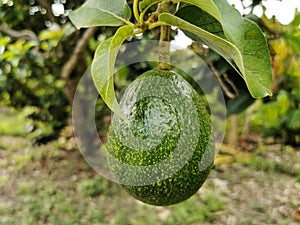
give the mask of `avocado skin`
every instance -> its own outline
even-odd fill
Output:
[[[125,128],[121,121],[120,117],[114,114],[109,130],[109,135],[107,146],[109,167],[112,173],[127,192],[137,199],[147,204],[163,206],[179,203],[194,195],[202,185],[206,179],[213,163],[214,153],[214,141],[210,140],[211,136],[211,124],[210,117],[206,108],[207,102],[204,96],[200,96],[181,76],[172,71],[150,70],[138,77],[135,82],[131,83],[124,93],[120,103],[122,110],[124,107],[131,112],[127,116],[130,123],[129,127]],[[179,91],[184,89],[186,98],[191,99],[197,111],[197,117],[189,118],[189,112],[185,112],[183,116],[184,117],[180,117],[177,107],[183,107],[180,109],[185,110],[185,104],[181,96],[180,103],[179,101],[174,108],[168,100],[168,94],[173,97],[173,103],[176,102],[176,97]],[[179,148],[179,156],[174,154],[180,137],[196,140],[194,152],[188,157],[187,149],[183,147]],[[163,78],[168,80],[172,87],[162,87],[161,85],[154,87],[143,81],[144,78]],[[164,167],[164,171],[148,170],[147,166],[156,164],[170,157],[170,166]],[[151,89],[155,89],[158,94],[164,88],[164,95],[167,99],[149,96],[139,99],[140,94]],[[124,144],[124,140],[134,140],[134,138],[139,138],[139,140],[147,139],[150,149],[136,142],[132,141],[130,146]],[[135,181],[146,180],[151,177],[155,177],[155,172],[161,178],[148,184],[135,185]],[[183,127],[178,119],[183,118],[184,123],[192,120],[189,132],[182,133]],[[159,136],[163,136],[155,146],[151,149],[151,141],[155,142]],[[157,115],[162,117],[163,121],[155,122]],[[121,166],[122,163],[133,166],[128,168]],[[185,163],[184,166],[179,166],[183,159]],[[133,137],[126,137],[127,134],[133,135]],[[161,129],[160,126],[164,126],[163,132]],[[174,168],[177,172],[173,174]],[[166,88],[169,93],[166,95]],[[197,122],[199,126],[194,126]],[[200,161],[204,158],[204,162]],[[171,174],[167,175],[171,170]]]

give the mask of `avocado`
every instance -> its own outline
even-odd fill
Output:
[[[172,71],[150,70],[141,75],[127,87],[120,101],[120,106],[127,119],[114,113],[109,129],[107,146],[109,167],[116,180],[135,198],[147,204],[164,206],[178,203],[187,199],[197,192],[207,178],[214,159],[214,141],[212,137],[211,119],[207,109],[207,102],[204,95],[200,95],[178,74]]]

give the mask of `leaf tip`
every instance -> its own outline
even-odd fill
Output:
[[[266,89],[262,90],[259,92],[254,92],[250,90],[252,89],[249,89],[250,91],[251,96],[256,99],[258,99],[270,96],[270,98],[273,94],[271,90],[272,89]]]

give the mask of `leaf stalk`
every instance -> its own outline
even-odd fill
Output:
[[[139,2],[139,0],[134,0],[133,5],[133,10],[134,16],[138,23],[140,23],[141,22],[139,12],[138,6]]]
[[[169,70],[171,69],[170,62],[170,26],[168,25],[162,25],[160,29],[159,51],[159,64],[158,69],[161,70]],[[170,12],[171,2],[170,0],[166,0],[159,4],[158,12],[160,13],[163,13]]]

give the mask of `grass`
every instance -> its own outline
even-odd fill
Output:
[[[252,160],[244,164],[247,166],[251,167],[256,170],[259,170],[264,171],[270,173],[276,172],[277,173],[288,174],[295,175],[294,172],[289,169],[289,165],[283,162],[277,162],[273,160],[263,158],[255,156]]]
[[[135,200],[118,185],[111,182],[96,174],[85,162],[77,149],[64,150],[58,141],[46,145],[32,146],[30,141],[25,138],[10,136],[0,136],[0,224],[11,225],[43,225],[47,224],[62,225],[138,225],[142,224],[153,225],[205,225],[216,224],[216,216],[226,209],[226,205],[212,189],[193,196],[188,200],[178,204],[166,207],[156,207],[140,203]],[[242,173],[243,168],[251,168],[255,170],[261,170],[272,173],[280,173],[289,174],[290,167],[285,161],[277,162],[273,160],[255,156],[249,163],[239,166],[244,167],[235,173]],[[253,204],[249,206],[253,211],[264,214],[267,206],[259,204]],[[254,219],[247,224],[257,224]],[[280,224],[289,224],[283,219]],[[300,183],[300,170],[297,178]],[[9,131],[10,135],[18,133]]]
[[[300,170],[298,170],[297,174],[297,178],[296,182],[299,183],[300,183]]]
[[[13,225],[22,224],[27,225],[31,224],[40,225],[48,224],[71,225],[81,224],[106,225],[134,225],[145,224],[154,225],[158,224],[165,225],[188,225],[199,224],[200,221],[211,221],[214,217],[214,213],[223,209],[224,203],[219,200],[211,193],[202,197],[196,195],[182,203],[168,207],[156,207],[140,203],[135,200],[118,185],[111,182],[96,174],[85,162],[77,150],[65,150],[56,148],[54,143],[38,146],[31,146],[30,142],[20,141],[19,146],[16,142],[11,150],[10,141],[2,141],[3,147],[1,151],[6,153],[9,160],[0,169],[7,172],[5,176],[0,177],[0,193],[2,192],[9,197],[0,203],[0,224]],[[9,138],[9,135],[4,137],[0,137],[0,141]],[[16,137],[11,137],[13,142]],[[25,151],[26,147],[31,150]],[[163,216],[166,212],[168,216]]]
[[[262,148],[265,149],[264,152],[257,151],[250,154],[250,160],[248,160],[242,163],[244,166],[249,167],[257,171],[263,171],[269,173],[274,173],[285,174],[291,176],[297,176],[298,171],[294,168],[294,164],[298,163],[298,159],[294,157],[294,150],[291,151],[289,146],[286,146],[285,149],[281,150],[275,150],[278,152],[272,152],[272,150],[269,151],[267,145]]]
[[[9,177],[0,181],[4,188],[3,191],[10,192],[9,188],[11,184],[15,188],[9,194],[11,197],[0,203],[0,224],[13,225],[22,224],[27,225],[31,224],[40,225],[48,224],[71,225],[84,225],[88,224],[97,225],[134,225],[145,224],[154,225],[158,224],[165,225],[195,225],[201,222],[208,222],[214,218],[214,213],[224,209],[224,203],[219,200],[212,193],[202,196],[196,195],[182,203],[168,207],[156,207],[140,203],[134,199],[116,184],[109,181],[96,174],[84,161],[76,150],[72,151],[67,151],[53,147],[55,144],[31,147],[30,152],[21,160],[23,154],[19,154],[15,155],[17,151],[9,151],[10,157],[19,159],[9,163],[9,167],[14,169],[9,171]]]
[[[109,193],[109,189],[110,189],[109,185],[109,181],[104,179],[100,177],[96,177],[98,178],[90,179],[83,179],[78,182],[76,188],[77,192],[82,193],[84,197],[90,196],[92,197],[97,196],[102,194],[105,195]]]
[[[252,211],[253,210],[261,213],[266,213],[267,205],[264,205],[262,204],[257,203],[251,206]]]
[[[137,225],[141,224],[154,225],[184,225],[215,224],[215,215],[225,209],[226,205],[213,191],[207,191],[199,195],[197,194],[186,201],[179,204],[167,207],[156,207],[140,203],[127,194],[120,186],[109,181],[96,174],[84,161],[76,150],[72,151],[68,151],[56,148],[54,143],[47,145],[32,147],[30,152],[24,160],[14,160],[15,167],[14,171],[10,171],[8,180],[3,180],[2,185],[7,190],[9,186],[6,182],[12,178],[10,182],[13,182],[14,192],[10,193],[11,197],[1,202],[0,207],[0,224],[14,225],[21,224],[27,225],[31,224],[42,225],[46,224],[71,225],[84,225],[88,224],[97,225]],[[251,209],[262,214],[266,209],[264,205],[251,205]],[[14,156],[17,151],[7,151]],[[11,162],[9,166],[14,166]]]
[[[147,224],[151,225],[160,224],[170,225],[177,224],[183,225],[194,224],[199,224],[199,222],[211,219],[215,211],[222,208],[223,203],[221,203],[215,199],[210,197],[203,201],[196,196],[181,204],[164,208],[170,213],[164,221],[155,213],[158,208],[142,204],[136,202],[128,196],[121,189],[114,193],[106,186],[107,181],[101,178],[97,177],[88,181],[88,190],[92,190],[90,184],[93,183],[92,188],[96,183],[105,188],[100,190],[97,188],[91,191],[74,190],[73,184],[68,188],[61,188],[51,182],[46,182],[38,184],[34,183],[20,183],[18,189],[18,195],[13,212],[6,206],[2,204],[2,215],[0,219],[0,224],[19,224],[19,221],[23,221],[23,224],[59,224],[63,225],[84,224],[92,224],[121,225],[126,224],[130,225]],[[84,179],[79,182],[79,187],[86,186],[86,180]],[[101,192],[105,189],[105,195]],[[221,207],[217,206],[214,204],[220,204]]]

